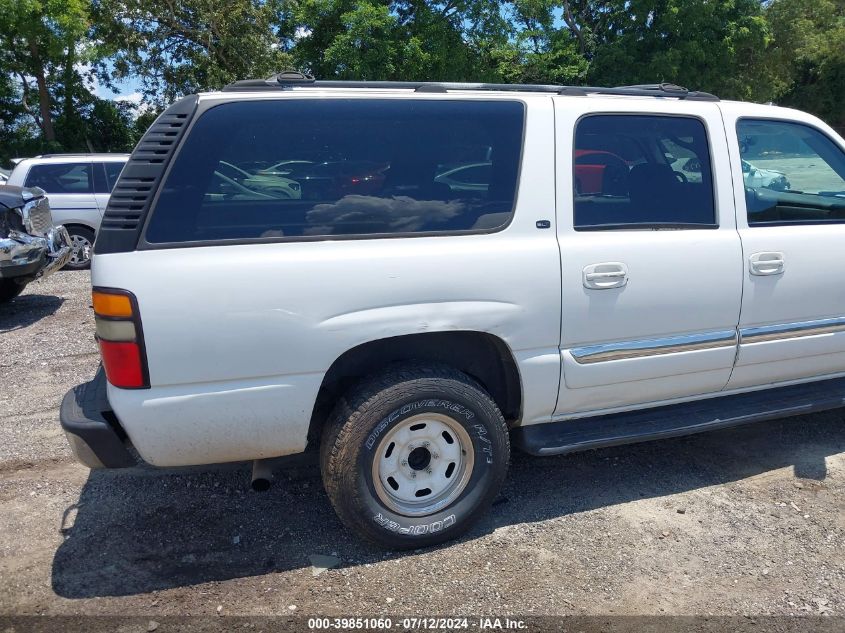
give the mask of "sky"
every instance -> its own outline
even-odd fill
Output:
[[[138,78],[131,78],[125,81],[117,82],[115,86],[115,90],[108,88],[94,79],[92,84],[89,85],[89,90],[98,97],[103,99],[128,102],[138,106],[142,101],[141,82]]]

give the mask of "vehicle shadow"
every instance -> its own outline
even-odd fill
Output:
[[[8,332],[27,327],[47,316],[54,314],[64,302],[64,298],[51,295],[29,294],[23,294],[8,302],[0,304],[0,333]]]
[[[303,465],[276,473],[277,482],[269,492],[255,493],[249,490],[249,469],[242,464],[203,471],[197,469],[163,470],[140,468],[123,471],[92,471],[76,504],[66,510],[57,528],[65,535],[52,564],[52,587],[58,595],[68,598],[129,595],[307,567],[312,554],[337,555],[345,568],[404,556],[402,552],[385,552],[357,540],[337,520],[322,489],[316,466]],[[845,408],[829,412],[769,422],[694,436],[547,458],[515,454],[507,485],[491,511],[463,540],[478,538],[500,526],[541,521],[651,497],[659,497],[739,480],[785,467],[793,467],[795,476],[823,481],[826,475],[825,457],[845,451]]]

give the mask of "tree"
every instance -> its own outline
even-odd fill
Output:
[[[768,96],[769,87],[759,80],[758,71],[768,40],[768,30],[759,0],[619,0],[612,2],[572,2],[567,4],[584,6],[585,17],[577,28],[585,44],[591,62],[588,77],[591,83],[617,85],[662,82],[672,82],[694,89],[710,90],[724,97],[751,99]]]
[[[340,16],[341,27],[323,53],[322,63],[336,78],[369,80],[406,78],[419,75],[430,61],[430,56],[423,50],[419,39],[407,32],[395,14],[391,13],[387,5],[372,3],[364,0],[356,3],[354,7]]]
[[[21,90],[21,104],[24,110],[31,114],[48,142],[56,139],[53,123],[54,111],[53,97],[48,86],[48,78],[60,72],[64,74],[65,103],[70,104],[74,85],[78,78],[76,70],[78,44],[87,29],[87,3],[83,0],[0,0],[0,70],[20,80]],[[33,77],[36,85],[36,91],[34,95],[31,85]],[[37,101],[37,112],[34,108]]]
[[[204,90],[218,89],[237,79],[267,76],[290,65],[290,57],[283,51],[275,28],[279,23],[279,0],[97,0],[93,0],[92,11],[95,23],[93,37],[101,43],[112,68],[103,61],[97,68],[107,79],[107,84],[133,77],[140,79],[145,99],[162,106],[182,95]]]
[[[496,63],[496,71],[502,81],[510,83],[541,83],[572,84],[583,83],[589,65],[585,52],[580,49],[576,33],[570,26],[556,27],[555,13],[559,3],[555,0],[514,0],[509,8],[508,19],[510,34],[495,51],[493,56]]]
[[[322,79],[423,80],[457,81],[496,79],[491,54],[499,42],[506,40],[509,26],[500,13],[500,2],[484,0],[455,0],[444,2],[417,0],[301,0],[287,4],[282,14],[286,44],[297,67]]]
[[[836,127],[845,128],[845,40],[845,0],[816,0],[809,2],[802,0],[775,0],[764,12],[772,33],[772,40],[766,52],[767,74],[773,81],[773,98],[782,104],[800,108],[815,113]]]

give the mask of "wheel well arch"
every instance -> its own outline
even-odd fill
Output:
[[[479,382],[488,392],[508,422],[516,421],[520,417],[522,405],[522,387],[517,363],[508,345],[500,338],[492,334],[475,331],[455,331],[411,334],[374,340],[358,345],[345,352],[334,361],[324,377],[313,408],[308,435],[309,446],[318,446],[323,426],[338,399],[362,378],[378,371],[388,364],[406,361],[424,361],[446,364],[462,371]]]
[[[82,228],[88,230],[92,232],[96,235],[97,231],[93,226],[86,224],[82,222],[73,221],[69,222],[63,223],[66,229],[70,230],[72,228]]]

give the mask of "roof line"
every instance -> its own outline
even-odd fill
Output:
[[[293,71],[286,71],[264,79],[241,80],[228,85],[222,90],[229,92],[275,90],[288,90],[294,88],[375,89],[403,89],[417,92],[444,93],[455,90],[470,91],[529,92],[574,96],[584,96],[592,94],[607,95],[660,97],[704,101],[719,101],[718,97],[709,93],[689,90],[677,85],[666,83],[613,87],[581,86],[567,86],[551,84],[512,84],[490,83],[436,82],[318,80],[308,75]]]

